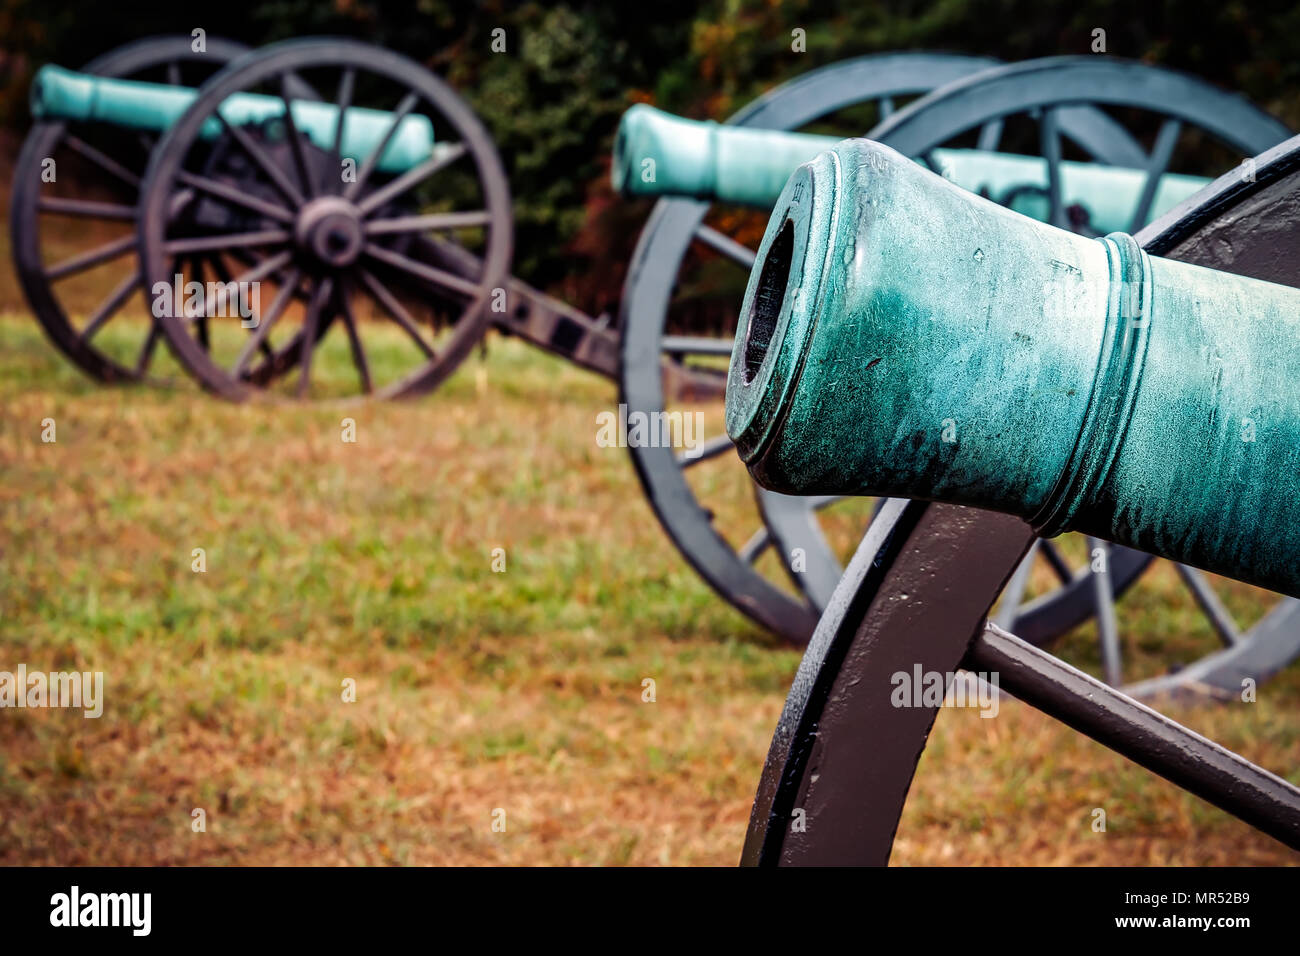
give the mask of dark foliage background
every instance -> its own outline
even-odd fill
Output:
[[[454,2],[447,0],[217,0],[106,2],[102,0],[0,0],[0,123],[18,131],[26,124],[26,83],[34,67],[53,61],[71,68],[120,43],[155,33],[188,32],[195,27],[255,44],[314,34],[349,35],[402,51],[449,79],[465,95],[495,135],[510,174],[517,219],[516,272],[592,311],[613,307],[644,206],[615,200],[607,185],[608,150],[618,117],[630,102],[645,100],[690,116],[722,118],[782,79],[847,56],[898,49],[952,50],[1015,59],[1089,52],[1094,28],[1106,29],[1108,53],[1180,68],[1244,93],[1294,127],[1300,124],[1300,7],[1291,0],[1240,2],[1173,0],[1142,5],[1126,0],[1080,0],[1064,4],[1035,0],[907,0],[893,3],[804,0],[672,0],[562,3]],[[491,31],[498,26],[507,30],[507,53],[491,53]],[[791,30],[806,30],[807,52],[791,51]]]

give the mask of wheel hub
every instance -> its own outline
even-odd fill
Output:
[[[302,250],[326,265],[336,268],[346,267],[357,259],[364,245],[365,235],[359,210],[353,203],[339,196],[323,196],[312,200],[304,206],[299,215],[295,230],[295,239]]]

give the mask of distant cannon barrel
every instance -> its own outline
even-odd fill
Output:
[[[163,132],[172,126],[195,100],[199,91],[186,87],[92,76],[48,65],[38,71],[31,86],[30,103],[34,119],[96,121],[127,128]],[[434,130],[427,116],[412,114],[404,117],[375,168],[391,174],[408,170],[429,157],[434,146]],[[339,154],[363,162],[386,135],[394,116],[382,110],[353,107],[348,109]],[[315,145],[326,150],[333,145],[338,115],[335,104],[295,99],[291,106],[294,125]],[[262,123],[284,115],[284,100],[274,96],[238,92],[222,102],[220,113],[232,126]],[[221,122],[213,116],[202,129],[203,138],[214,139],[222,134]]]
[[[1080,531],[1285,593],[1300,592],[1300,290],[1151,256],[1124,232],[1093,240],[1037,222],[956,187],[878,143],[849,139],[797,170],[778,199],[745,294],[727,385],[727,430],[752,474],[764,486],[783,493],[882,495],[950,502],[1019,515],[1044,536]]]
[[[681,196],[724,201],[770,209],[796,167],[835,145],[840,138],[688,120],[641,103],[625,112],[617,132],[612,167],[613,188],[629,196]],[[986,196],[1039,220],[1047,218],[1048,165],[1044,158],[980,150],[939,148],[928,154],[937,172],[965,189]],[[1086,209],[1090,226],[1100,232],[1129,229],[1146,181],[1146,171],[1064,160],[1061,165],[1062,201]],[[1200,177],[1168,173],[1160,177],[1151,207],[1151,219],[1159,216],[1210,182]]]

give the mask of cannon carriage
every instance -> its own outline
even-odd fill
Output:
[[[236,45],[210,39],[205,53],[194,53],[187,38],[160,38],[135,44],[136,57],[108,56],[77,73],[46,66],[32,86],[33,111],[38,119],[18,165],[11,227],[18,269],[33,310],[55,344],[88,373],[105,382],[145,380],[157,345],[166,340],[185,372],[211,392],[232,401],[267,396],[334,398],[352,394],[398,397],[429,392],[456,368],[491,325],[608,376],[615,375],[616,342],[604,324],[508,275],[513,233],[508,184],[492,139],[456,92],[409,59],[351,40],[295,40],[251,54],[200,88],[191,88],[245,51]],[[125,309],[140,287],[154,320],[138,359],[128,364],[96,346],[96,333]],[[58,297],[65,281],[107,263],[124,263],[130,275],[78,325]],[[183,308],[158,308],[153,289],[193,286],[208,290],[214,285],[258,285],[258,314],[233,316],[209,295]],[[354,372],[351,385],[312,389],[316,346],[336,324]],[[43,248],[43,217],[76,215],[86,221],[89,249],[57,259]],[[69,146],[93,160],[78,182],[42,179],[42,162]],[[402,342],[381,337],[380,355],[369,355],[367,334],[380,325],[401,329]],[[105,223],[126,224],[110,239],[100,238]],[[177,58],[206,68],[166,69]]]
[[[1299,546],[1274,481],[1289,481],[1300,412],[1290,392],[1276,392],[1271,367],[1294,368],[1296,290],[1294,213],[1300,140],[1293,139],[1258,157],[1252,177],[1226,176],[1135,237],[1120,232],[1089,244],[960,195],[874,143],[846,143],[799,171],[777,205],[747,290],[745,320],[732,360],[727,423],[754,475],[777,490],[905,492],[911,500],[890,500],[868,532],[809,646],[774,737],[753,809],[743,860],[756,865],[887,863],[911,779],[940,705],[900,706],[891,691],[899,671],[998,675],[1002,689],[1289,845],[1300,849],[1300,789],[1082,672],[989,620],[990,610],[1036,538],[1073,527],[1285,591],[1283,619],[1296,604]],[[965,273],[970,242],[996,250],[992,273],[963,280],[958,314],[1002,295],[1019,296],[1021,306],[999,311],[998,322],[1027,320],[1037,334],[1066,320],[1070,336],[1040,335],[1035,360],[973,365],[962,391],[952,391],[950,373],[927,360],[946,345],[917,346],[906,332],[924,305],[948,294],[941,274]],[[1065,441],[1065,453],[1006,454],[967,471],[952,448],[905,461],[870,453],[870,443],[928,407],[927,394],[972,412],[982,388],[998,394],[967,438],[966,455],[1019,441]],[[903,286],[912,256],[839,258],[822,252],[847,240],[908,247],[903,180],[971,212]],[[1194,665],[1198,679],[1234,694],[1294,652],[1294,626]],[[1062,311],[1049,308],[1034,272],[1063,260],[1080,267],[1079,293]],[[1262,400],[1272,416],[1267,448],[1243,439],[1229,410]],[[996,383],[997,367],[1009,373],[1080,381],[1074,395]],[[1063,420],[1013,434],[1004,427],[1045,398]],[[877,391],[901,374],[916,397],[892,403]],[[836,367],[873,382],[854,398],[837,385]],[[996,330],[983,345],[990,356],[1015,350]],[[1221,365],[1227,341],[1239,349],[1233,369]],[[942,321],[958,343],[971,331]],[[855,197],[868,189],[876,199],[868,211]],[[1041,484],[1016,477],[1041,466]],[[920,363],[907,372],[898,367],[906,354]],[[1198,508],[1195,484],[1214,504]],[[1253,526],[1245,504],[1260,506]]]

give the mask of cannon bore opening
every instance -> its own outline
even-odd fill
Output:
[[[794,240],[794,222],[787,218],[768,250],[763,263],[748,319],[744,351],[744,384],[751,383],[759,370],[772,340],[782,308],[791,269]]]

